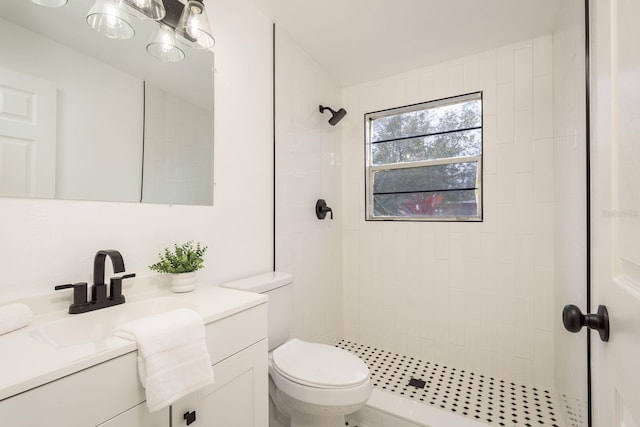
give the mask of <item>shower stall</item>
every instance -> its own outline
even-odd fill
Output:
[[[535,425],[588,427],[589,421],[587,333],[567,333],[561,322],[563,306],[575,303],[585,314],[588,310],[589,282],[588,205],[587,2],[580,0],[558,0],[553,28],[524,40],[497,43],[493,48],[371,81],[340,87],[275,20],[274,41],[275,77],[275,269],[293,273],[297,284],[295,337],[335,344],[360,356],[369,365],[375,392],[367,407],[351,417],[349,426],[492,426]],[[474,92],[483,93],[483,222],[414,222],[365,220],[365,165],[364,114]],[[316,112],[318,102],[342,106],[349,113],[334,127]],[[332,205],[334,221],[317,221],[312,207],[319,197]]]

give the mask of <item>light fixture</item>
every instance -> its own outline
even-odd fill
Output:
[[[32,0],[32,2],[36,4],[41,6],[52,7],[59,7],[63,6],[67,4],[68,0]]]
[[[163,62],[177,62],[182,61],[185,57],[184,51],[178,47],[176,39],[173,30],[165,24],[160,24],[146,47],[149,54],[155,58]]]
[[[211,31],[203,0],[186,0],[186,5],[180,0],[96,0],[86,17],[87,23],[97,32],[107,37],[115,39],[127,39],[134,36],[135,30],[129,19],[130,15],[145,20],[154,20],[158,22],[158,26],[146,47],[148,53],[158,60],[165,62],[178,62],[184,60],[186,56],[182,46],[177,43],[178,40],[185,45],[197,49],[210,49],[215,43]],[[35,2],[66,2],[69,0],[31,0]]]
[[[190,47],[198,49],[207,49],[213,47],[215,41],[211,33],[208,18],[204,7],[203,0],[188,0],[184,8],[175,28],[178,39]]]
[[[115,2],[118,6],[131,15],[139,19],[148,20],[153,20],[157,21],[162,19],[165,17],[166,11],[162,0],[115,0]]]
[[[124,12],[115,4],[114,0],[97,0],[88,12],[86,20],[89,26],[99,33],[109,38],[116,39],[128,39],[133,37],[135,33],[134,27],[128,21]]]

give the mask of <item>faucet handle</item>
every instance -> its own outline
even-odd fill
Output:
[[[58,285],[53,288],[56,290],[68,289],[73,288],[73,302],[69,309],[70,314],[76,307],[87,304],[87,282],[79,282],[74,284],[70,284]]]
[[[122,300],[123,303],[126,298],[122,294],[122,280],[125,279],[135,277],[135,273],[130,273],[132,274],[128,274],[118,277],[112,277],[110,280],[110,300]]]

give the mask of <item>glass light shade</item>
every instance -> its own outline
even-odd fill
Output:
[[[87,22],[90,27],[99,33],[109,38],[116,39],[128,39],[133,37],[135,33],[134,27],[128,21],[125,13],[115,4],[113,0],[97,0],[87,15]]]
[[[166,11],[162,0],[115,0],[116,4],[125,11],[136,18],[146,20],[160,20],[164,18],[166,14]]]
[[[209,22],[203,3],[198,0],[188,0],[182,12],[175,31],[179,41],[190,47],[198,49],[207,49],[213,47],[215,41],[211,33]]]
[[[32,2],[38,5],[49,7],[59,7],[63,6],[67,4],[68,0],[32,0]]]
[[[166,26],[161,24],[156,31],[147,45],[146,48],[149,54],[155,58],[163,62],[177,62],[182,61],[185,57],[184,51],[178,47],[176,39],[172,29]]]

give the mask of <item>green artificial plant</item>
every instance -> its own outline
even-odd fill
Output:
[[[203,256],[207,249],[207,246],[201,247],[200,242],[196,243],[194,248],[193,241],[189,241],[179,246],[175,243],[172,251],[170,248],[165,248],[164,253],[159,253],[159,261],[149,266],[151,270],[161,273],[171,273],[176,274],[196,271],[203,268]]]

